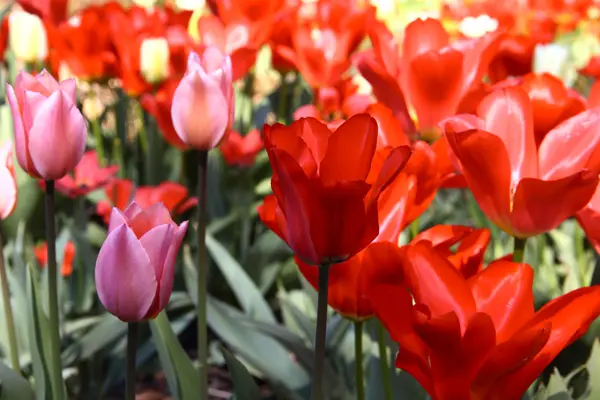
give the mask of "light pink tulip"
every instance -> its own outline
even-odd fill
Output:
[[[234,92],[232,84],[232,69],[230,57],[222,54],[217,47],[207,47],[201,57],[193,52],[189,55],[187,70],[185,75],[180,82],[174,94],[171,111],[174,128],[180,138],[191,147],[201,150],[209,150],[219,145],[231,128],[234,116]]]
[[[6,218],[13,212],[16,205],[17,197],[17,189],[14,172],[12,157],[12,142],[9,141],[0,147],[0,221]]]
[[[12,111],[17,159],[21,167],[32,177],[47,180],[56,180],[62,178],[78,164],[84,154],[87,131],[85,119],[77,107],[76,96],[76,84],[74,79],[68,79],[59,83],[44,69],[39,75],[33,76],[26,72],[21,72],[16,78],[14,88],[10,85],[6,86],[8,100]]]
[[[177,255],[187,229],[188,221],[184,222],[179,226],[172,221],[168,209],[160,202],[142,210],[134,201],[124,212],[113,207],[108,230],[108,235],[98,255],[95,271],[95,280],[99,299],[109,312],[126,322],[134,322],[154,318],[166,307],[172,291],[175,265]]]

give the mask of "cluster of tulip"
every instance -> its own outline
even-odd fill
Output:
[[[67,200],[94,203],[92,215],[107,227],[93,266],[94,286],[102,308],[128,325],[125,399],[134,399],[138,324],[149,320],[171,391],[180,399],[209,398],[209,317],[217,302],[209,295],[207,251],[232,286],[244,284],[245,290],[232,289],[249,325],[260,319],[269,344],[293,341],[281,328],[259,289],[251,283],[239,264],[211,235],[219,229],[209,224],[213,173],[209,157],[217,147],[232,175],[234,197],[252,198],[219,222],[242,218],[240,262],[246,261],[260,229],[251,224],[259,220],[291,250],[302,279],[317,290],[315,337],[311,337],[312,399],[334,398],[328,371],[328,305],[353,326],[355,375],[352,387],[357,399],[372,398],[371,387],[382,386],[377,398],[392,400],[396,368],[410,374],[433,400],[520,399],[565,348],[581,338],[600,315],[600,288],[591,277],[540,306],[533,287],[540,269],[526,253],[527,245],[575,218],[593,250],[600,253],[600,84],[600,18],[593,2],[495,1],[426,5],[431,15],[405,19],[409,5],[397,7],[400,2],[329,0],[220,0],[157,5],[146,1],[128,7],[115,2],[85,7],[69,17],[67,0],[21,0],[2,22],[0,56],[24,69],[6,87],[6,99],[12,113],[14,139],[0,148],[0,221],[14,213],[20,188],[13,163],[13,151],[20,168],[45,191],[46,241],[34,249],[39,264],[46,267],[45,292],[38,292],[35,272],[27,285],[35,329],[47,328],[48,341],[30,355],[38,398],[65,399],[74,390],[63,382],[64,357],[59,299],[55,190]],[[176,285],[180,247],[196,251],[195,284],[186,283],[197,322],[198,372],[185,354],[165,314]],[[428,226],[419,222],[445,193],[459,193],[485,227],[436,221]],[[381,380],[365,388],[363,332],[367,320],[377,321]],[[0,275],[12,369],[22,372],[6,264],[0,256]],[[242,363],[223,350],[238,398],[259,399],[261,393]],[[274,387],[282,384],[258,367],[260,360],[245,356],[242,345],[213,319],[211,328]],[[81,239],[65,242],[61,273],[66,279],[83,265]],[[158,178],[164,155],[156,147],[161,136],[178,159],[177,182]],[[271,189],[256,190],[255,179],[263,146],[270,166],[266,177]],[[194,246],[184,244],[189,221],[174,222],[195,208]],[[97,107],[102,89],[108,89],[124,108]],[[488,249],[508,237],[514,249],[502,255]],[[389,367],[386,330],[398,349],[394,366]],[[108,135],[107,113],[117,114],[116,135]],[[41,293],[47,295],[47,318],[36,302]],[[87,234],[89,220],[76,218],[76,229]],[[184,171],[189,160],[195,161],[195,181]],[[268,110],[265,124],[256,120],[265,102]],[[272,277],[284,292],[280,267]],[[141,150],[147,155],[144,161],[128,159]],[[301,102],[305,91],[312,93],[312,105]],[[189,195],[191,185],[198,185],[197,198]],[[297,389],[282,396],[307,396]],[[600,393],[591,378],[587,389]],[[582,256],[581,269],[593,271]],[[295,367],[307,362],[288,359]],[[132,110],[141,113],[127,122]],[[148,174],[140,179],[140,164]]]

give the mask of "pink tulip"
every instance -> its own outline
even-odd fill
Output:
[[[78,164],[84,153],[87,134],[87,126],[83,116],[77,107],[76,96],[76,84],[74,79],[68,79],[59,83],[44,69],[39,75],[33,76],[26,72],[22,72],[17,76],[14,87],[7,85],[7,96],[11,109],[14,122],[14,130],[17,159],[21,167],[32,177],[47,180],[56,180],[62,178]]]
[[[234,93],[232,83],[232,69],[230,57],[222,54],[216,47],[207,47],[201,57],[193,51],[189,56],[186,74],[182,79],[174,94],[171,111],[174,128],[181,140],[192,147],[201,150],[209,150],[219,145],[231,128],[234,116]]]
[[[156,203],[143,210],[133,201],[125,211],[113,208],[108,229],[108,235],[98,255],[95,272],[96,288],[101,302],[109,312],[126,322],[133,322],[154,318],[166,307],[172,291],[175,265],[177,255],[187,229],[187,221],[178,226],[171,219],[168,209],[161,203]]]
[[[9,141],[0,147],[0,220],[7,218],[15,209],[17,197],[17,189],[14,172],[12,157],[12,142]]]

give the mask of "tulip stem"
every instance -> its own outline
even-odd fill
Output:
[[[514,240],[513,261],[514,262],[521,263],[524,261],[525,249],[527,239],[525,238],[519,238],[515,237]]]
[[[136,368],[136,359],[138,335],[139,323],[135,322],[128,323],[127,339],[126,362],[126,385],[125,400],[135,400],[136,395],[135,390]]]
[[[61,343],[59,329],[59,314],[58,301],[57,278],[56,241],[54,182],[52,179],[45,181],[45,221],[48,261],[47,259],[49,323],[49,328],[51,368],[53,398],[58,399],[65,399],[64,388],[64,384],[62,380],[61,347]]]
[[[3,242],[1,232],[0,233],[0,275],[2,291],[2,295],[6,320],[6,327],[10,350],[10,355],[12,367],[17,373],[20,373],[20,368],[17,339],[16,332],[12,310],[11,300],[5,263],[4,262]]]
[[[382,323],[378,321],[377,328],[378,344],[379,354],[379,358],[382,380],[385,396],[385,400],[392,400],[393,398],[392,390],[389,367],[388,362],[388,355],[386,342],[385,338],[386,332],[384,327]]]
[[[91,120],[91,125],[94,138],[95,145],[95,149],[97,153],[97,157],[99,166],[104,167],[106,166],[106,162],[104,153],[104,147],[102,131],[99,118],[94,118],[96,119]]]
[[[323,376],[325,352],[325,348],[327,317],[328,291],[330,264],[321,264],[319,267],[318,294],[317,309],[317,321],[315,343],[315,357],[314,362],[312,400],[323,400]]]
[[[354,321],[355,345],[355,369],[356,391],[356,400],[364,400],[365,396],[364,389],[363,364],[363,321]]]
[[[208,151],[201,150],[199,153],[198,168],[198,223],[197,230],[198,252],[197,293],[197,326],[198,354],[200,378],[199,381],[201,398],[208,398],[208,345],[206,312],[207,300],[207,262],[205,238],[206,234],[207,185]]]

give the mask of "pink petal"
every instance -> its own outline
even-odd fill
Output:
[[[76,82],[74,78],[70,78],[60,82],[59,86],[60,88],[64,93],[68,95],[72,102],[75,104],[77,103],[77,87]]]
[[[186,233],[188,225],[188,221],[184,221],[176,230],[174,236],[171,242],[161,276],[159,282],[159,296],[158,309],[164,309],[168,303],[172,292],[175,267],[178,253]]]
[[[121,225],[109,234],[98,255],[95,271],[95,280],[99,299],[107,310],[125,322],[131,322],[143,320],[155,299],[157,288],[157,283],[154,271],[147,253],[132,231],[125,225]]]
[[[37,116],[44,105],[48,99],[47,97],[37,92],[29,91],[25,90],[24,95],[22,112],[23,118],[23,124],[26,131],[30,131]]]
[[[139,206],[135,200],[128,205],[124,211],[124,215],[130,220],[134,218],[140,213],[142,212],[143,208]]]
[[[50,93],[52,93],[60,89],[60,85],[52,75],[44,68],[40,73],[35,76],[35,78],[39,84],[41,84],[46,90],[46,97],[49,97]]]
[[[129,224],[132,229],[138,238],[140,238],[153,228],[159,225],[168,224],[174,224],[167,209],[162,202],[151,205],[135,215],[135,217],[131,219]]]
[[[124,213],[116,207],[113,207],[110,216],[110,218],[108,226],[108,234],[110,234],[113,230],[122,225],[128,225],[129,219],[125,213]]]
[[[144,234],[139,240],[146,252],[154,269],[157,282],[160,282],[163,273],[163,269],[174,235],[176,226],[168,224],[162,224],[154,227]]]
[[[179,137],[186,143],[197,149],[207,150],[216,147],[223,138],[229,123],[230,113],[228,100],[224,96],[220,85],[199,69],[186,75],[179,84],[174,94],[171,111],[174,128]]]
[[[75,168],[83,156],[87,134],[87,126],[81,113],[63,91],[59,90],[50,96],[39,111],[37,116],[29,133],[29,149],[33,163],[43,179],[48,180],[54,180],[59,179]]]
[[[24,128],[19,103],[15,91],[11,85],[7,84],[6,87],[6,95],[10,106],[13,119],[16,155],[19,164],[26,172],[30,172],[30,169],[34,166],[29,166],[27,155],[28,151],[26,134]]]

